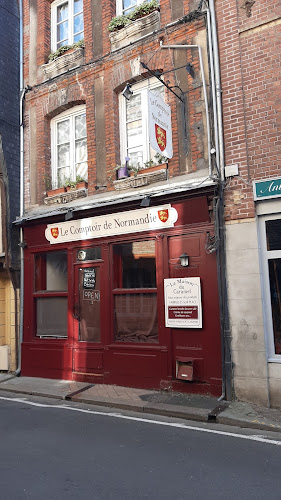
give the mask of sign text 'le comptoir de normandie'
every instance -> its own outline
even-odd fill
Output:
[[[153,207],[101,216],[82,219],[75,221],[69,221],[61,223],[48,225],[45,232],[46,239],[52,244],[89,239],[100,238],[109,236],[133,233],[168,228],[173,227],[178,217],[177,210],[168,204],[157,207]]]

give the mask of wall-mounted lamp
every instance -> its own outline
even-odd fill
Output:
[[[131,90],[131,86],[128,82],[126,85],[126,86],[122,92],[122,95],[128,100],[130,100],[133,95],[133,91]]]
[[[195,77],[194,69],[192,65],[193,64],[188,63],[186,66],[186,69],[189,75],[193,78]]]
[[[189,264],[189,256],[185,253],[184,253],[178,258],[180,259],[180,263],[182,267],[187,267]]]
[[[140,206],[143,207],[148,207],[150,206],[150,202],[151,200],[149,196],[145,196],[141,201]]]

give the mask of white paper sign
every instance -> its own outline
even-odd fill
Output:
[[[150,145],[155,151],[171,159],[173,155],[172,136],[171,113],[171,107],[165,103],[160,93],[148,91],[148,112],[149,134]]]
[[[200,277],[193,277],[191,278],[181,278],[165,279],[164,282],[165,304],[165,321],[166,327],[179,328],[202,328],[202,315],[201,292]]]
[[[178,218],[178,214],[176,209],[167,204],[161,206],[144,208],[142,209],[116,213],[107,215],[81,219],[76,221],[70,221],[54,224],[49,224],[45,231],[45,238],[52,244],[105,237],[115,235],[126,234],[152,230],[169,228],[173,227]]]

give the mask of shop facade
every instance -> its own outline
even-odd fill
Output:
[[[216,253],[207,253],[205,245],[212,230],[207,193],[194,197],[187,196],[176,199],[154,200],[152,207],[140,208],[138,203],[123,206],[113,212],[99,209],[63,222],[52,217],[42,223],[26,224],[24,228],[25,250],[25,301],[24,340],[22,346],[22,375],[55,378],[158,389],[171,389],[189,392],[221,394],[221,350]],[[177,305],[168,313],[165,301],[165,283],[171,284]],[[200,278],[200,295],[196,301],[192,290],[186,288],[195,279]],[[177,296],[185,290],[189,303],[178,307]],[[188,265],[181,265],[181,255],[188,256]],[[175,326],[167,326],[168,317],[173,318]],[[176,317],[181,318],[182,325],[177,324]]]

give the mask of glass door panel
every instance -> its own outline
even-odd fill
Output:
[[[84,267],[79,269],[79,313],[77,318],[79,321],[79,341],[96,342],[101,342],[100,323],[100,300],[101,270],[100,266],[92,266],[90,267]]]

